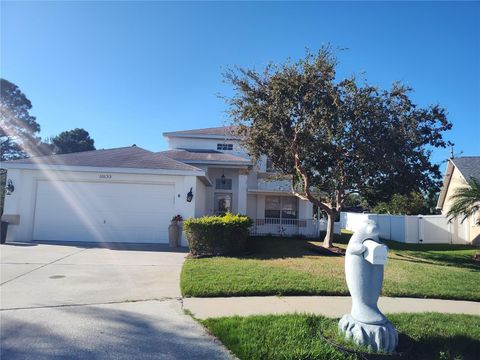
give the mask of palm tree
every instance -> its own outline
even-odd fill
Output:
[[[453,203],[450,209],[447,214],[450,221],[459,216],[463,216],[462,223],[466,219],[474,214],[475,212],[480,211],[480,181],[472,177],[468,182],[468,186],[457,189],[455,193],[451,197]],[[480,215],[475,221],[476,225],[480,225]]]

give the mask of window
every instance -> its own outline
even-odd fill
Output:
[[[215,183],[215,188],[221,190],[232,190],[232,179],[226,178],[223,179],[223,183],[222,180],[222,178],[216,178]]]
[[[273,196],[266,196],[265,201],[265,218],[290,219],[297,219],[298,213],[297,199],[295,197]]]
[[[272,172],[274,171],[273,166],[272,160],[271,159],[267,157],[266,162],[266,172]]]
[[[294,197],[282,197],[282,212],[281,217],[284,219],[296,219],[297,217],[297,199]]]
[[[232,194],[228,193],[215,193],[214,198],[215,205],[214,203],[216,213],[225,213],[231,211],[232,207]]]
[[[281,198],[278,196],[266,196],[265,201],[265,218],[280,218],[281,212]]]
[[[217,150],[223,150],[232,151],[233,149],[233,144],[219,143],[217,145]]]

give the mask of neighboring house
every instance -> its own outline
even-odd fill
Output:
[[[443,215],[446,215],[452,206],[453,201],[451,197],[459,188],[468,186],[467,181],[472,177],[480,181],[480,156],[470,156],[468,157],[461,157],[450,159],[448,162],[442,188],[438,199],[437,208],[441,210]],[[454,243],[461,243],[463,241],[474,244],[480,244],[480,226],[475,224],[476,220],[480,215],[478,212],[461,223],[461,219],[454,219],[452,222],[452,235]]]
[[[251,232],[255,234],[292,234],[317,235],[319,222],[313,219],[313,207],[311,203],[298,199],[289,193],[290,183],[287,179],[280,180],[269,169],[265,158],[254,165],[240,145],[239,139],[231,135],[228,127],[215,128],[172,132],[163,134],[168,139],[169,150],[157,153],[147,151],[137,146],[31,158],[4,162],[0,166],[8,170],[7,177],[14,186],[13,192],[6,196],[3,220],[10,222],[7,239],[11,241],[73,241],[163,243],[168,243],[168,226],[172,217],[178,213],[185,218],[227,212],[246,214],[256,220]],[[191,190],[193,198],[189,203],[186,196]]]

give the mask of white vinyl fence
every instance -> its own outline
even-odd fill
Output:
[[[406,243],[441,243],[446,244],[457,243],[464,244],[468,242],[467,238],[453,236],[453,224],[448,222],[447,218],[442,215],[417,215],[413,216],[401,215],[375,214],[369,214],[342,212],[340,216],[340,227],[351,231],[355,231],[359,224],[368,219],[376,222],[381,238]]]

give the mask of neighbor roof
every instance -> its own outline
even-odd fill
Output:
[[[233,132],[235,128],[234,126],[222,126],[224,127],[203,128],[199,129],[185,130],[181,131],[167,132],[163,133],[163,136],[168,137],[185,137],[212,138],[221,139],[219,138],[226,139],[239,139]]]
[[[193,149],[174,149],[172,150],[164,151],[159,154],[161,154],[178,161],[195,164],[204,163],[228,163],[244,165],[249,165],[251,164],[250,160],[237,156],[213,150]]]
[[[463,176],[467,181],[472,177],[480,181],[480,156],[469,156],[467,157],[461,157],[455,158],[451,160],[455,166],[456,166]]]
[[[175,160],[162,154],[149,151],[136,146],[131,146],[121,148],[105,149],[65,154],[45,156],[40,156],[3,162],[2,166],[13,168],[16,165],[38,165],[61,166],[77,166],[96,167],[119,168],[154,169],[188,171],[202,171],[202,170],[190,165]]]

